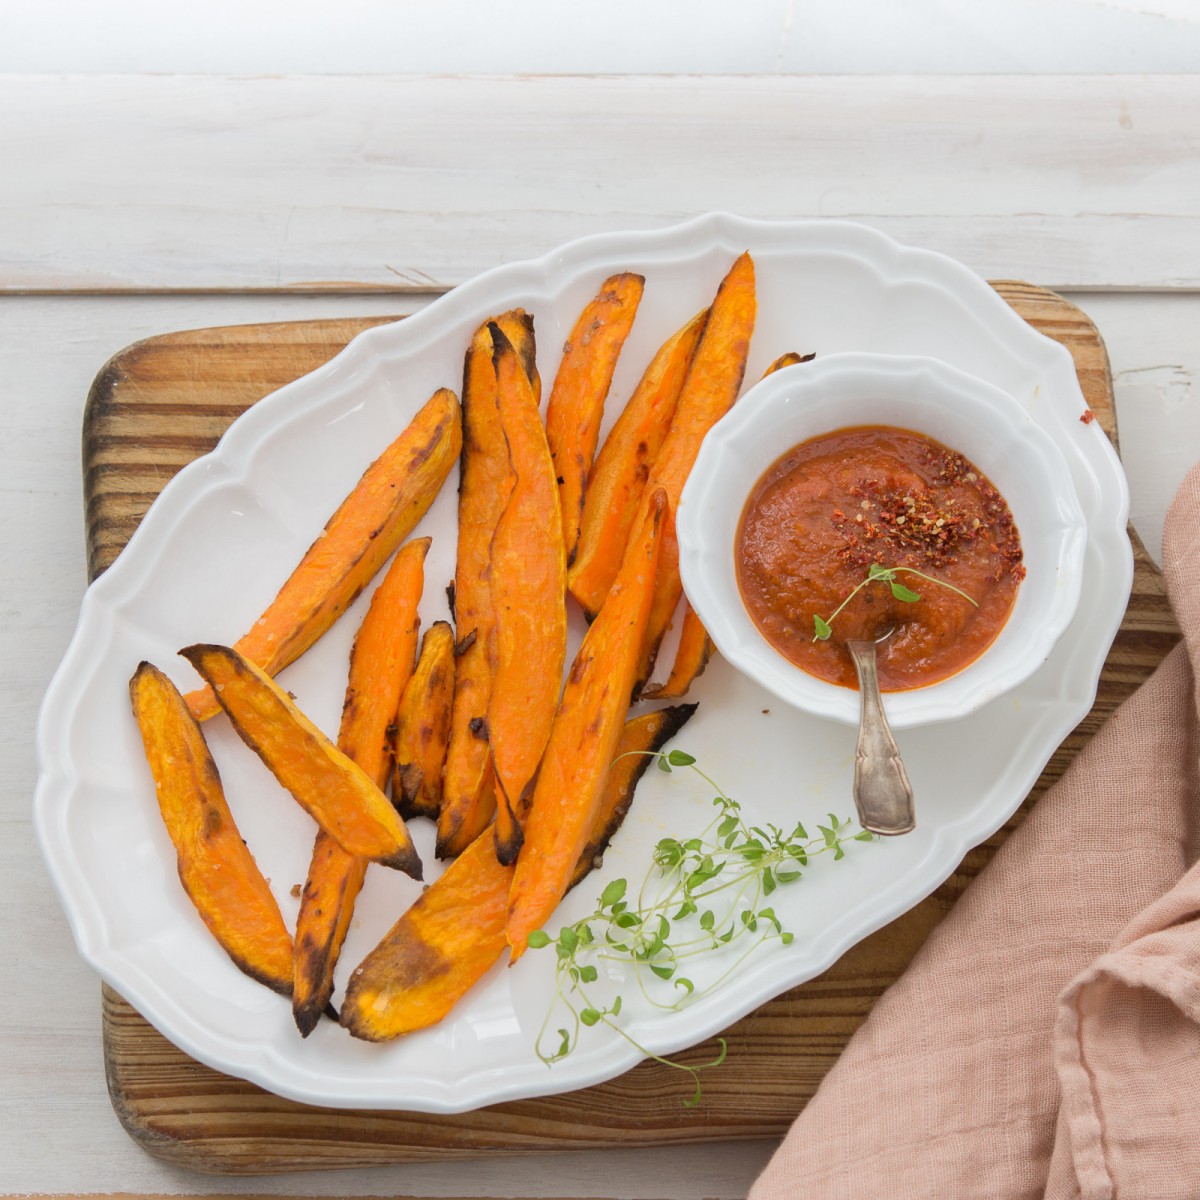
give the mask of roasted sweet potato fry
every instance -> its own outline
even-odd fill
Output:
[[[702,674],[715,650],[715,646],[686,598],[680,639],[669,678],[665,683],[644,688],[641,693],[642,698],[650,700],[676,699],[686,695],[693,681]],[[810,361],[816,355],[788,352],[774,360],[763,373],[764,378],[786,367]]]
[[[395,759],[392,800],[405,819],[417,816],[437,818],[441,806],[443,769],[447,751],[455,673],[455,642],[453,630],[447,622],[438,621],[425,634],[418,663],[402,695],[396,716]]]
[[[392,767],[389,728],[403,690],[413,670],[419,626],[418,606],[424,586],[423,565],[431,540],[423,537],[402,546],[375,593],[352,646],[338,745],[382,789]],[[303,1037],[316,1026],[332,995],[334,971],[369,860],[348,853],[323,830],[318,829],[297,920],[293,1015]]]
[[[704,437],[712,426],[728,411],[740,390],[756,315],[755,270],[749,252],[738,257],[719,287],[677,403],[671,427],[652,468],[645,493],[648,497],[657,487],[667,491],[668,507],[656,593],[638,678],[642,682],[649,678],[658,648],[682,593],[678,564],[678,547],[675,534],[675,509]]]
[[[405,430],[366,471],[348,497],[342,503],[264,613],[235,645],[240,654],[272,676],[309,649],[350,605],[415,526],[435,498],[459,454],[461,439],[459,404],[453,392],[442,388],[429,400]],[[203,721],[220,710],[210,689],[198,689],[186,697],[194,715]]]
[[[630,808],[638,782],[653,759],[652,755],[673,738],[696,711],[698,704],[692,703],[659,709],[627,721],[622,730],[590,834],[577,862],[568,887],[573,888],[593,869],[598,869],[607,846],[620,828]]]
[[[686,694],[692,682],[702,674],[714,649],[712,642],[692,607],[686,600],[679,643],[670,675],[665,683],[643,689],[641,698],[656,700],[680,698]]]
[[[772,361],[763,374],[763,379],[781,369],[811,361],[815,357],[815,353],[801,354],[797,352],[787,352]]]
[[[513,862],[520,847],[521,832],[517,811],[542,759],[559,696],[566,646],[565,569],[558,492],[544,430],[528,380],[511,343],[497,325],[491,327],[499,409],[515,481],[492,541],[491,587],[495,618],[493,682],[486,725],[498,784],[496,832],[497,855],[503,863]]]
[[[490,583],[492,538],[514,482],[496,399],[496,383],[490,322],[477,329],[465,358],[462,408],[463,442],[459,489],[457,557],[454,586],[454,610],[458,647],[450,738],[443,778],[442,808],[438,817],[437,856],[445,858],[460,854],[487,826],[495,812],[494,780],[486,723],[492,684],[494,621]],[[537,373],[532,318],[519,308],[494,319],[516,350],[537,399],[541,390]]]
[[[162,672],[143,661],[130,681],[131,701],[155,784],[161,814],[176,851],[180,881],[211,933],[244,973],[285,995],[292,991],[293,945],[274,896],[238,830],[225,799],[219,776],[200,728],[177,689]]]
[[[666,493],[660,488],[647,499],[645,520],[631,542],[609,595],[583,641],[568,676],[536,782],[510,894],[507,934],[514,961],[524,953],[529,933],[541,927],[565,894],[576,864],[590,834],[631,695],[653,599],[656,572],[666,521]]]
[[[546,431],[560,492],[564,546],[568,563],[573,559],[578,535],[586,485],[595,452],[605,403],[619,355],[633,323],[644,289],[644,276],[624,272],[605,280],[595,298],[584,308],[563,348],[563,356],[556,375],[547,408]]]
[[[615,578],[638,513],[645,483],[668,431],[684,379],[709,312],[705,309],[675,334],[657,352],[601,448],[587,484],[577,550],[568,575],[570,591],[591,621],[599,610]]]
[[[416,901],[351,976],[340,1012],[340,1021],[355,1037],[380,1042],[432,1024],[441,1019],[498,958],[506,944],[504,932],[508,892],[514,868],[499,863],[491,835],[486,833],[470,845]]]
[[[322,734],[270,677],[231,648],[199,644],[180,651],[214,689],[236,732],[316,821],[348,853],[385,863],[420,879],[423,869],[401,817],[367,774]]]
[[[357,1037],[373,1041],[387,1040],[432,1024],[443,1017],[500,956],[507,945],[505,934],[508,895],[514,869],[498,863],[490,837],[479,837],[411,907],[351,976],[340,1020]],[[695,710],[695,704],[665,708],[625,723],[593,828],[574,871],[571,887],[590,873],[627,813],[638,781],[654,753],[674,736]]]

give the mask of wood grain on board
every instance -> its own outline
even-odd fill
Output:
[[[109,987],[103,988],[103,1035],[107,1079],[115,1110],[128,1132],[151,1154],[197,1171],[248,1174],[616,1146],[656,1145],[780,1136],[814,1090],[884,989],[898,977],[929,934],[1042,792],[1055,781],[1107,716],[1150,674],[1178,638],[1159,572],[1135,538],[1135,579],[1127,614],[1106,662],[1093,709],[1053,756],[1029,797],[1003,829],[967,855],[951,878],[914,909],[854,947],[823,975],[772,1000],[724,1032],[730,1049],[725,1065],[705,1077],[702,1104],[687,1110],[678,1071],[646,1062],[611,1082],[565,1095],[507,1103],[453,1116],[317,1108],[288,1101],[198,1064],[173,1046]],[[322,364],[355,334],[382,318],[230,327],[164,335],[136,344],[110,360],[93,385],[84,421],[84,460],[89,570],[94,578],[112,562],[161,488],[180,467],[211,448],[231,421],[263,395]],[[1018,313],[1071,350],[1088,404],[1107,433],[1116,440],[1113,394],[1106,350],[1091,320],[1060,296],[1029,284],[1006,281],[993,285]],[[677,1057],[697,1064],[715,1056],[717,1044],[713,1039]]]

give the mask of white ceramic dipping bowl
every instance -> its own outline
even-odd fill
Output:
[[[959,673],[923,688],[885,694],[885,706],[892,726],[902,728],[953,719],[971,712],[1022,683],[1043,664],[1072,619],[1080,599],[1086,534],[1085,520],[1061,452],[1014,398],[992,385],[935,359],[846,352],[781,370],[752,387],[706,437],[683,492],[677,515],[681,575],[686,594],[723,657],[783,700],[816,716],[856,725],[859,714],[858,692],[822,681],[789,662],[758,630],[741,599],[735,571],[735,538],[747,498],[765,472],[793,446],[830,432],[852,426],[885,425],[921,433],[964,455],[985,474],[1007,500],[1020,535],[1027,572],[1007,623],[989,648]]]

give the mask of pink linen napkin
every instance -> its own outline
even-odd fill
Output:
[[[856,1034],[751,1191],[751,1200],[874,1198],[1168,1200],[1200,1197],[1200,691],[1200,471],[1197,466],[1186,479],[1167,517],[1163,553],[1168,592],[1184,637],[1148,682],[1117,711],[984,870]]]

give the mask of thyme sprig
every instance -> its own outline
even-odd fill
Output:
[[[626,879],[615,879],[603,889],[593,913],[561,929],[555,938],[542,929],[527,936],[530,949],[555,946],[555,996],[535,1043],[539,1057],[549,1066],[572,1053],[585,1027],[606,1025],[646,1057],[690,1075],[695,1090],[684,1105],[694,1107],[701,1099],[700,1072],[723,1063],[727,1048],[723,1038],[716,1058],[699,1066],[679,1062],[648,1052],[617,1021],[623,1008],[620,994],[604,1005],[588,988],[599,981],[599,963],[614,961],[631,966],[640,992],[651,1005],[665,1011],[677,1010],[697,996],[697,985],[682,970],[689,959],[734,945],[746,944],[716,980],[703,986],[707,992],[727,981],[756,947],[772,939],[788,946],[794,939],[771,906],[762,902],[779,888],[796,882],[814,858],[829,852],[836,861],[844,857],[846,842],[873,840],[867,831],[850,832],[851,823],[829,814],[829,825],[817,825],[814,837],[799,820],[789,833],[774,824],[748,825],[737,802],[696,766],[693,756],[677,749],[653,754],[663,772],[686,766],[715,791],[715,815],[698,837],[661,839],[653,849],[651,866],[635,896],[630,893]],[[551,1033],[554,1016],[565,1009],[567,1023]]]
[[[813,641],[825,641],[832,635],[832,623],[851,601],[863,588],[872,583],[889,583],[892,596],[903,603],[914,603],[922,599],[921,595],[900,583],[896,577],[899,572],[906,572],[950,590],[978,608],[978,602],[965,592],[951,584],[911,567],[888,567],[878,563],[870,563],[866,576],[849,593],[827,619],[813,613],[814,627]]]

